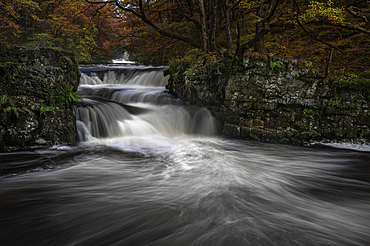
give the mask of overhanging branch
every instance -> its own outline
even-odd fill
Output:
[[[297,13],[296,17],[298,25],[303,29],[305,33],[306,33],[311,37],[320,42],[325,44],[330,47],[342,53],[344,53],[343,51],[336,47],[326,42],[321,40],[310,33],[306,30],[302,24],[299,19],[299,16],[301,13],[299,6],[300,5],[298,5],[296,0],[293,0],[295,5],[296,5],[297,9]]]
[[[184,42],[194,47],[201,49],[201,45],[190,40],[189,38],[169,32],[161,28],[154,23],[146,17],[146,14],[144,9],[142,0],[139,0],[139,9],[140,13],[139,13],[134,10],[130,8],[123,7],[118,1],[112,1],[114,0],[104,2],[98,1],[84,0],[87,2],[93,4],[104,4],[105,6],[108,4],[114,4],[120,9],[124,11],[126,11],[138,17],[148,25],[150,26],[156,31],[162,35],[168,37],[176,39]]]

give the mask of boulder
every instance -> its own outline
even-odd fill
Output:
[[[47,48],[29,48],[17,46],[10,46],[0,43],[0,84],[0,151],[8,151],[24,149],[47,148],[56,144],[71,144],[75,141],[76,135],[76,125],[72,110],[72,101],[73,93],[76,93],[80,78],[77,60],[71,52],[64,51]]]

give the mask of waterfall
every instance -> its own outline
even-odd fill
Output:
[[[163,71],[159,70],[149,70],[139,69],[122,68],[118,69],[100,69],[91,71],[83,69],[81,69],[81,85],[110,85],[114,84],[125,85],[139,86],[158,87],[163,87],[167,84],[168,76],[164,76]]]
[[[216,120],[206,108],[200,108],[188,107],[178,99],[169,94],[165,87],[168,81],[168,75],[164,76],[167,68],[163,67],[150,67],[132,64],[126,64],[122,65],[109,65],[90,67],[81,67],[81,82],[79,89],[83,97],[83,102],[75,102],[74,112],[77,122],[78,137],[80,141],[87,141],[95,139],[125,137],[126,136],[157,136],[172,137],[184,134],[196,134],[210,136],[218,133],[218,125]]]
[[[217,132],[217,123],[207,109],[189,106],[168,94],[165,88],[165,75],[163,68],[126,65],[107,65],[80,69],[83,74],[79,89],[83,95],[83,101],[75,102],[74,111],[77,121],[79,144],[71,146],[55,146],[47,150],[18,151],[10,153],[0,153],[0,237],[1,245],[234,245],[252,246],[265,245],[283,246],[290,245],[369,245],[370,239],[370,152],[345,149],[319,145],[302,147],[214,137]]]

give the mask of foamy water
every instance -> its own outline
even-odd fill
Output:
[[[165,88],[157,83],[154,75],[154,85],[147,81],[139,86],[127,86],[127,78],[108,85],[96,84],[81,85],[80,89],[86,97],[84,102],[77,104],[75,110],[80,142],[74,146],[54,146],[51,150],[0,154],[0,240],[2,245],[223,245],[370,245],[370,151],[359,151],[352,148],[339,148],[323,144],[301,147],[226,139],[219,136],[217,123],[207,109],[189,107],[167,94]]]

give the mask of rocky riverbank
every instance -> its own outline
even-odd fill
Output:
[[[344,88],[328,86],[308,62],[292,60],[279,60],[267,57],[249,55],[241,64],[223,67],[223,64],[204,65],[201,63],[195,67],[179,70],[172,74],[169,84],[169,89],[174,90],[181,99],[202,107],[208,108],[216,118],[221,126],[223,134],[228,137],[297,144],[305,144],[313,141],[334,140],[340,141],[345,140],[370,140],[370,131],[369,97],[359,90],[348,90]]]
[[[76,124],[71,107],[72,100],[77,95],[76,92],[80,79],[80,74],[78,68],[78,63],[72,53],[66,51],[62,51],[46,48],[28,48],[16,46],[10,46],[0,43],[0,94],[0,151],[6,151],[35,148],[44,148],[49,147],[55,144],[71,144],[75,141],[76,133]]]

